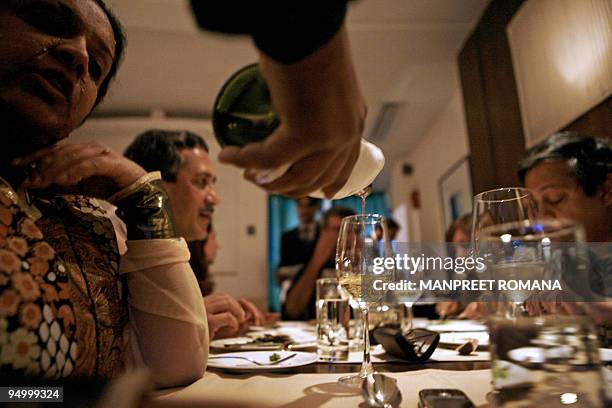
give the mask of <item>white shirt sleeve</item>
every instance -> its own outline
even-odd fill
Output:
[[[120,220],[109,210],[109,215],[115,227],[120,251],[125,253],[121,256],[120,273],[127,275],[128,299],[130,314],[130,342],[128,362],[137,366],[146,366],[151,372],[154,383],[159,387],[170,387],[188,384],[202,377],[205,371],[209,347],[209,337],[207,320],[203,301],[196,278],[188,262],[190,254],[184,239],[160,239],[125,241],[125,229]]]

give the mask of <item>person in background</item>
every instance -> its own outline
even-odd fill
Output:
[[[208,226],[208,230],[206,238],[203,240],[197,240],[189,241],[188,245],[191,256],[189,261],[198,281],[198,283],[203,297],[212,294],[214,287],[214,283],[209,268],[215,261],[217,251],[220,247],[216,238],[216,232],[211,221]]]
[[[386,221],[389,238],[390,241],[395,241],[398,233],[401,227],[394,218],[389,217],[385,217]],[[382,240],[382,228],[376,225],[375,229],[375,233],[378,240]]]
[[[131,366],[147,367],[155,384],[164,387],[184,385],[202,377],[208,354],[208,331],[205,312],[188,260],[187,245],[176,234],[167,206],[167,197],[157,177],[99,143],[57,144],[83,123],[97,104],[101,102],[119,65],[125,44],[122,27],[102,0],[28,1],[7,0],[0,2],[0,122],[4,146],[0,154],[0,372],[11,377],[44,376],[50,378],[74,377],[112,379]],[[122,222],[128,236],[119,235],[99,199],[109,200],[117,207],[117,221]]]
[[[449,256],[456,257],[464,257],[468,256],[468,247],[471,239],[472,219],[472,215],[470,212],[455,220],[448,229],[445,235],[446,242],[453,244],[449,246]],[[436,303],[435,309],[440,318],[444,318],[456,316],[463,319],[477,319],[482,317],[484,312],[484,308],[482,304],[478,302],[463,303],[458,301],[445,301]]]
[[[281,243],[281,257],[277,271],[277,278],[281,287],[280,300],[281,304],[285,302],[286,295],[296,274],[308,261],[312,256],[319,234],[319,226],[316,220],[316,215],[320,208],[321,200],[309,197],[306,197],[296,200],[299,223],[297,227],[282,234]]]
[[[315,318],[315,308],[316,294],[315,292],[316,280],[321,277],[323,273],[326,269],[330,270],[331,275],[335,277],[335,251],[341,224],[343,218],[349,216],[356,215],[352,209],[344,207],[333,207],[324,214],[321,231],[312,256],[305,266],[297,275],[287,295],[286,301],[283,307],[283,318],[295,320],[307,320]]]
[[[364,128],[366,109],[351,57],[348,35],[344,24],[347,1],[332,0],[323,2],[293,2],[280,6],[274,2],[253,2],[192,0],[191,5],[201,28],[222,32],[250,34],[258,48],[260,68],[270,90],[271,98],[280,117],[280,125],[274,133],[261,142],[248,144],[243,147],[226,147],[220,152],[219,161],[245,168],[245,177],[269,191],[298,198],[320,189],[330,198],[346,183],[359,155],[361,134]],[[290,171],[273,181],[257,178],[254,169],[276,168],[290,163]]]
[[[469,244],[471,239],[472,219],[472,214],[468,213],[460,217],[453,222],[446,232],[445,237],[445,243],[461,244],[457,247],[462,249],[464,244]],[[467,256],[467,247],[462,251],[456,251],[451,254],[451,256]],[[451,249],[456,250],[455,246],[450,246]]]
[[[573,220],[584,226],[587,242],[612,242],[612,145],[610,141],[572,132],[560,132],[554,134],[528,151],[518,166],[518,176],[522,183],[531,190],[538,204],[539,215],[543,218],[563,218]],[[530,311],[534,314],[544,313],[569,314],[590,308],[596,322],[603,326],[612,327],[612,302],[592,302],[587,305],[568,302],[540,302],[528,304]],[[608,254],[594,254],[599,273],[594,286],[608,296],[612,291],[612,257]]]
[[[544,218],[567,218],[583,224],[588,242],[612,242],[612,147],[609,141],[571,132],[559,132],[529,150],[518,165],[518,176],[522,183],[532,191],[538,204],[539,215]]]
[[[187,131],[165,130],[152,129],[142,133],[126,148],[125,156],[139,164],[149,171],[161,171],[162,185],[168,193],[173,216],[177,226],[177,232],[188,241],[202,241],[206,239],[214,208],[220,202],[214,187],[216,176],[211,163],[206,142],[197,134]],[[211,338],[232,337],[247,330],[249,325],[261,325],[264,321],[264,315],[249,301],[245,299],[237,300],[226,294],[214,293],[204,297]]]

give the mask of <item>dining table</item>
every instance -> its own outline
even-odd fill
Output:
[[[275,407],[367,407],[361,390],[339,385],[336,381],[341,377],[359,371],[362,355],[359,350],[352,351],[346,361],[334,362],[316,361],[316,344],[307,344],[299,350],[301,356],[312,352],[313,359],[312,363],[287,368],[278,366],[256,371],[237,370],[233,367],[219,368],[212,367],[214,359],[210,359],[205,375],[197,381],[185,387],[159,390],[155,394],[154,400],[162,405],[173,406]],[[453,344],[440,344],[429,360],[422,362],[407,361],[394,356],[387,355],[380,345],[372,347],[372,360],[375,370],[396,380],[402,397],[399,407],[418,407],[419,391],[425,389],[458,389],[464,392],[477,407],[488,406],[487,395],[491,389],[490,357],[488,351],[479,349],[467,356],[460,356]],[[302,322],[280,322],[280,328],[272,329],[272,333],[288,333],[306,340],[310,332],[314,337],[314,324]],[[236,338],[211,342],[211,356],[219,356],[228,350],[240,350],[241,344]],[[418,319],[414,324],[424,326],[428,322]],[[280,353],[291,353],[286,350]]]

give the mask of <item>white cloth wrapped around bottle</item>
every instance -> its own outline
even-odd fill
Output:
[[[371,184],[382,170],[385,163],[385,158],[381,149],[372,143],[362,139],[358,158],[346,183],[331,199],[341,199],[356,194]],[[263,184],[271,182],[282,176],[291,167],[291,163],[275,169],[263,169],[258,172],[256,176],[256,180],[259,184]],[[308,194],[309,196],[317,198],[327,198],[321,189]]]

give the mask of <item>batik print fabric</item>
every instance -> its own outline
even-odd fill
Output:
[[[119,272],[120,258],[113,226],[96,200],[80,196],[61,196],[47,201],[40,199],[34,202],[43,214],[37,223],[46,237],[64,261],[70,282],[71,297],[77,322],[77,338],[79,353],[75,374],[80,375],[113,378],[123,370],[124,362],[124,353],[127,349],[128,330],[127,293],[123,293]]]
[[[113,377],[123,369],[123,353],[126,348],[127,305],[120,291],[121,287],[118,272],[119,255],[112,226],[95,200],[77,196],[64,196],[46,200],[34,200],[37,210],[22,203],[6,183],[0,180],[0,371],[7,373],[21,373],[25,375],[42,375],[55,378],[71,375]]]
[[[27,375],[43,375],[54,378],[70,375],[75,368],[79,350],[76,339],[76,328],[75,315],[71,300],[69,279],[64,264],[58,257],[55,250],[43,239],[43,234],[32,219],[14,202],[4,194],[0,194],[0,366],[1,372],[20,373]]]

